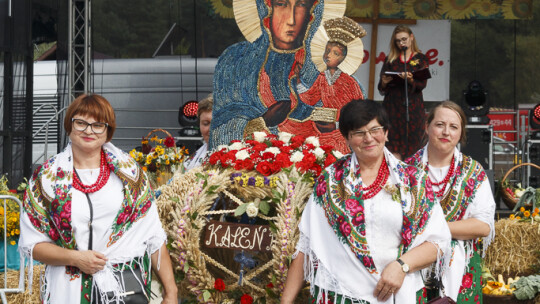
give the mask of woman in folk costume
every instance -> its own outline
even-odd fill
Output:
[[[288,120],[279,126],[281,131],[307,136],[317,136],[322,145],[333,145],[335,149],[343,153],[351,153],[347,145],[335,124],[339,119],[339,111],[345,104],[354,99],[364,99],[364,94],[359,83],[351,74],[355,72],[363,60],[363,46],[360,39],[366,35],[365,30],[354,21],[346,17],[326,20],[315,35],[311,44],[312,54],[319,60],[314,60],[321,72],[311,87],[307,89],[298,74],[302,65],[297,65],[297,90],[299,100],[308,105],[314,107],[312,112],[306,121]]]
[[[28,185],[24,199],[24,212],[21,216],[21,237],[18,245],[22,255],[32,263],[33,258],[47,265],[42,280],[42,303],[122,303],[121,295],[126,292],[121,275],[116,271],[124,269],[123,276],[138,269],[142,274],[138,279],[148,297],[152,270],[154,270],[164,287],[162,303],[177,303],[177,288],[175,284],[169,254],[166,248],[166,236],[161,226],[156,207],[152,202],[154,195],[146,175],[131,157],[110,143],[116,127],[114,110],[106,99],[98,95],[84,95],[74,100],[67,110],[64,122],[65,129],[70,138],[70,142],[64,151],[54,156],[36,169]]]
[[[435,262],[439,263],[450,242],[450,234],[444,219],[444,215],[430,188],[424,187],[427,176],[423,171],[397,160],[384,146],[387,139],[389,119],[381,104],[370,100],[361,101],[353,100],[342,108],[339,123],[340,130],[353,152],[326,168],[315,184],[313,193],[304,209],[299,227],[301,235],[297,245],[297,252],[290,266],[281,303],[292,303],[304,280],[311,282],[310,291],[313,303],[406,303],[424,303],[426,295],[421,270]]]
[[[483,254],[494,237],[494,222],[495,204],[489,181],[483,168],[478,162],[463,154],[456,147],[458,143],[465,143],[466,117],[460,106],[450,101],[445,101],[435,107],[428,115],[425,129],[429,140],[428,144],[408,159],[407,163],[418,167],[427,173],[429,177],[429,182],[445,214],[452,236],[452,255],[449,260],[449,264],[442,281],[446,295],[451,297],[458,303],[478,303],[482,298],[481,274],[482,270],[481,264]],[[484,242],[479,242],[482,237]]]

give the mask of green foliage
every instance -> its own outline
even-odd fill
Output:
[[[518,300],[522,300],[533,299],[540,290],[540,275],[533,275],[525,277],[521,277],[517,282],[512,284],[511,287],[516,288],[514,295]]]

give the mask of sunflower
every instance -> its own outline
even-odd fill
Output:
[[[451,0],[449,1],[442,1],[442,5],[441,9],[443,13],[446,17],[445,19],[469,19],[475,15],[474,11],[473,0]]]
[[[348,0],[346,8],[345,15],[349,17],[371,17],[373,14],[373,0]]]
[[[410,0],[403,3],[403,8],[405,15],[405,19],[441,19],[441,2],[434,0]]]
[[[232,0],[211,0],[212,4],[213,7],[216,13],[218,14],[222,17],[227,19],[231,19],[235,17],[234,16]]]
[[[505,19],[528,19],[532,18],[533,6],[532,0],[516,0],[514,1],[504,1],[501,8],[503,15]]]
[[[380,14],[387,16],[392,16],[400,13],[401,9],[401,4],[398,2],[394,0],[382,0],[381,2],[380,0],[379,8]]]
[[[473,6],[477,14],[481,16],[488,17],[499,13],[500,11],[500,5],[494,3],[490,0],[482,0],[477,2],[473,3]]]

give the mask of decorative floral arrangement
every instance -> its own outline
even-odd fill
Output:
[[[8,244],[15,245],[19,237],[20,233],[20,211],[19,206],[16,201],[10,200],[6,200],[6,207],[4,210],[4,200],[0,200],[0,237],[4,238],[4,226],[6,226]],[[21,196],[17,192],[17,190],[10,189],[7,185],[8,181],[5,175],[0,178],[0,195],[9,195],[17,197],[21,200]],[[22,183],[18,186],[18,190],[23,190],[26,186],[26,184]],[[4,222],[4,214],[6,217],[6,222]]]
[[[281,132],[278,136],[257,132],[244,141],[235,141],[217,148],[202,166],[183,173],[177,172],[170,183],[160,188],[161,192],[157,202],[161,219],[167,232],[176,276],[180,284],[182,297],[189,303],[277,303],[285,283],[288,267],[300,233],[297,228],[307,200],[313,191],[313,182],[325,167],[343,155],[327,146],[320,146],[316,137],[305,138]],[[271,240],[267,248],[253,251],[238,245],[215,248],[208,246],[205,236],[213,233],[218,226],[229,227],[225,236],[217,238],[221,243],[225,239],[232,243],[239,238],[234,236],[242,231],[243,239],[248,238],[245,229],[266,229],[266,234]],[[299,297],[299,301],[307,300],[307,293]]]
[[[188,152],[184,147],[177,148],[174,138],[164,130],[159,130],[165,132],[169,135],[164,139],[160,139],[156,134],[152,137],[143,137],[142,142],[142,151],[138,151],[134,149],[130,151],[130,155],[140,164],[143,170],[149,173],[150,177],[156,185],[160,185],[168,180],[173,172],[182,164]],[[157,146],[153,147],[150,143],[153,143]]]
[[[290,133],[282,132],[277,136],[263,132],[254,132],[252,136],[244,141],[235,140],[229,145],[222,145],[218,147],[216,152],[212,153],[209,158],[209,164],[226,168],[233,168],[238,171],[243,170],[249,171],[255,170],[264,176],[275,174],[283,170],[293,166],[302,174],[309,174],[313,176],[318,176],[324,168],[343,156],[340,152],[334,151],[332,147],[327,145],[320,146],[317,138],[313,136],[306,138],[299,135],[294,136]]]

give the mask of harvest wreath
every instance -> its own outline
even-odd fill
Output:
[[[316,138],[305,138],[282,133],[278,136],[256,133],[245,141],[235,141],[211,154],[206,165],[183,174],[178,172],[169,184],[160,188],[160,195],[157,200],[161,219],[169,237],[169,245],[177,277],[181,282],[182,297],[190,297],[192,302],[213,303],[268,303],[277,302],[284,285],[290,260],[299,236],[298,226],[301,214],[309,196],[313,190],[313,181],[328,162],[342,156],[328,147],[320,147]]]

